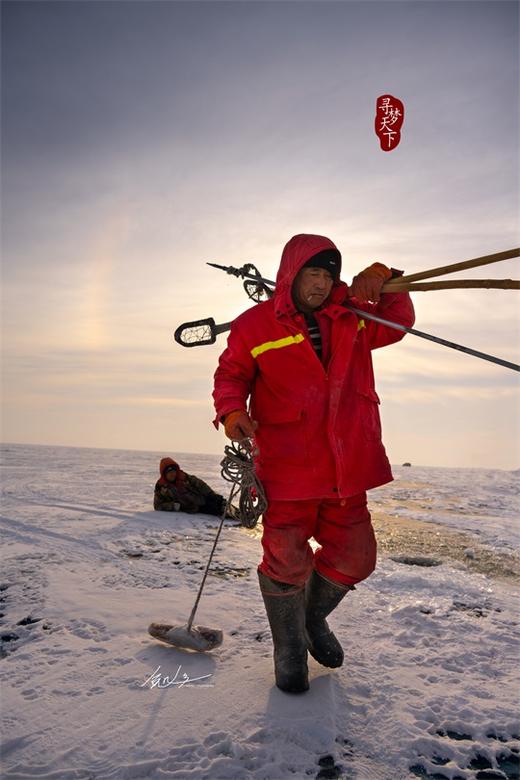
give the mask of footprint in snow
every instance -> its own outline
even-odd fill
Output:
[[[107,628],[101,621],[89,620],[72,619],[66,627],[70,633],[79,638],[88,640],[92,640],[96,642],[103,642],[111,640],[111,636]]]
[[[8,643],[15,643],[19,638],[19,636],[13,632],[5,632],[0,635],[0,659],[3,659],[7,657],[9,653],[16,649],[16,646],[12,646]]]
[[[487,604],[470,603],[458,600],[453,600],[453,602],[449,612],[464,612],[474,617],[480,618],[485,617],[489,614],[491,607]]]
[[[332,754],[327,754],[322,756],[318,760],[318,764],[320,768],[316,776],[316,780],[354,780],[357,776],[354,770],[337,761]],[[353,759],[354,753],[352,744],[346,738],[337,738],[336,742],[342,746],[342,758],[347,759],[349,763]]]
[[[342,767],[338,765],[332,755],[328,754],[319,758],[318,763],[320,769],[316,776],[316,780],[336,780],[345,777]]]
[[[226,565],[219,565],[217,564],[210,569],[209,574],[215,576],[226,578],[232,577],[235,578],[246,577],[249,575],[250,569],[249,567],[234,567]]]
[[[31,627],[42,620],[42,618],[33,618],[33,617],[29,615],[17,622],[17,625]]]
[[[520,756],[519,735],[515,733],[510,735],[502,734],[496,730],[489,730],[486,736],[490,742],[485,745],[474,742],[471,734],[447,728],[437,730],[436,734],[442,739],[437,742],[437,748],[428,756],[420,756],[420,760],[408,768],[415,777],[431,780],[464,780],[468,777],[467,773],[459,775],[453,773],[453,769],[470,770],[476,773],[471,775],[476,780],[520,780]],[[466,754],[463,761],[456,763],[452,758],[453,752],[451,748],[457,743],[459,753],[462,744]],[[446,773],[442,772],[442,767],[446,767]]]
[[[0,633],[0,658],[5,658],[8,654],[13,652],[18,649],[18,645],[16,644],[21,638],[30,639],[30,633],[27,633],[26,629],[33,629],[43,618],[34,618],[30,615],[29,615],[16,622],[16,626],[22,627],[21,632],[17,632],[16,627],[12,630],[7,629]]]

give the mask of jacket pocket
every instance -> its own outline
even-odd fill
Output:
[[[259,424],[272,425],[295,422],[301,419],[302,415],[302,409],[298,407],[293,407],[290,405],[283,404],[277,407],[274,406],[268,413],[257,413],[254,417]]]
[[[278,461],[281,465],[285,463],[298,464],[305,460],[306,449],[305,445],[304,424],[302,417],[302,409],[289,406],[274,408],[267,413],[258,414],[254,417],[258,423],[258,428],[255,436],[261,461]]]
[[[361,427],[367,441],[380,441],[382,437],[382,433],[379,409],[380,400],[374,389],[370,388],[358,392],[359,409],[361,418]]]

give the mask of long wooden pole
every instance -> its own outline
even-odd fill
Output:
[[[520,281],[507,279],[498,280],[494,279],[462,280],[450,280],[430,282],[415,282],[403,281],[406,277],[401,277],[386,283],[382,288],[382,292],[409,292],[454,289],[467,288],[502,289],[516,290],[520,290]]]
[[[458,271],[489,264],[520,256],[520,248],[514,248],[501,252],[495,253],[491,255],[483,256],[465,261],[403,276],[387,282],[387,286],[400,282],[410,282],[440,276]]]

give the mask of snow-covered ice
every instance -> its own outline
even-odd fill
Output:
[[[500,549],[518,550],[520,546],[519,499],[520,471],[461,468],[457,469],[413,467],[393,467],[395,481],[372,492],[372,507],[384,506],[385,510],[399,516],[436,522],[473,533],[482,541]]]
[[[227,780],[308,778],[344,778],[350,780],[400,780],[404,778],[517,778],[520,756],[517,586],[445,561],[436,567],[410,566],[382,556],[376,573],[347,597],[330,621],[345,648],[346,662],[340,670],[326,670],[310,659],[311,690],[294,697],[274,688],[270,635],[255,575],[260,553],[259,535],[226,523],[195,621],[224,630],[224,645],[209,654],[190,653],[160,644],[145,633],[152,619],[184,624],[192,607],[218,523],[216,517],[155,512],[150,509],[160,456],[176,455],[183,467],[225,492],[216,456],[9,445],[3,446],[2,510],[3,564],[0,582],[2,659],[2,777],[8,780],[27,778],[152,778]],[[370,493],[372,510],[403,517],[415,517],[461,528],[498,551],[510,554],[518,541],[518,472],[397,467],[396,482]]]

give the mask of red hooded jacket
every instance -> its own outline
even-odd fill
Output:
[[[164,473],[166,468],[169,466],[175,466],[177,470],[176,478],[174,483],[176,487],[183,487],[185,483],[187,475],[180,468],[179,464],[175,460],[170,457],[163,457],[160,462],[160,478],[156,484],[162,486],[167,486],[172,484],[166,478]]]
[[[322,334],[324,363],[320,361],[311,344],[303,315],[296,310],[291,294],[292,285],[298,272],[312,256],[325,249],[337,249],[330,239],[321,236],[301,234],[292,238],[284,248],[273,298],[246,311],[233,322],[226,349],[221,355],[214,379],[215,425],[229,412],[250,407],[251,417],[259,423],[255,438],[259,453],[256,459],[257,473],[265,488],[268,498],[282,500],[348,497],[393,480],[390,465],[381,440],[381,425],[370,350],[399,341],[405,333],[359,317],[342,306],[348,295],[348,287],[338,280],[324,305],[314,313]],[[414,310],[408,293],[382,294],[379,304],[355,305],[400,324],[413,326]]]

